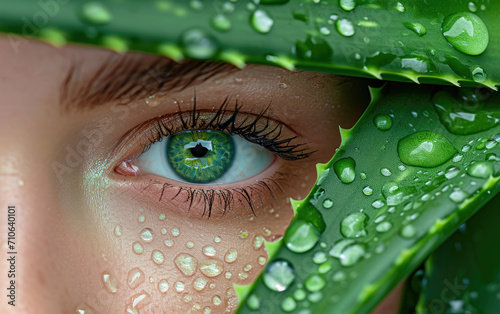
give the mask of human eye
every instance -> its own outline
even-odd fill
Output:
[[[173,199],[184,193],[184,199],[189,203],[188,211],[194,206],[203,208],[203,214],[211,215],[214,209],[225,212],[233,207],[235,200],[238,204],[245,203],[254,213],[255,205],[263,206],[268,198],[274,199],[282,188],[281,183],[289,175],[279,171],[283,164],[307,158],[314,153],[305,141],[301,139],[283,123],[270,118],[266,114],[271,109],[267,107],[256,113],[246,111],[246,107],[239,105],[236,100],[233,107],[227,98],[218,109],[205,110],[196,108],[196,97],[194,97],[194,107],[188,111],[180,110],[174,114],[167,115],[149,121],[131,130],[130,142],[137,141],[141,151],[121,161],[115,169],[115,173],[129,176],[154,178],[154,185],[162,184],[160,199],[165,195],[165,189],[178,190]]]

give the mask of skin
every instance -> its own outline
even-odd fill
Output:
[[[91,48],[77,47],[56,48],[39,42],[28,42],[16,53],[5,38],[0,38],[0,96],[0,206],[16,205],[17,211],[17,299],[16,313],[72,313],[87,306],[97,313],[123,313],[143,291],[149,296],[135,308],[141,313],[179,313],[209,311],[216,313],[233,312],[238,304],[231,284],[250,284],[264,267],[258,261],[268,260],[264,246],[254,245],[256,239],[273,240],[282,236],[293,214],[288,198],[303,199],[316,181],[315,163],[328,161],[340,143],[339,126],[350,128],[360,116],[369,99],[366,82],[315,73],[295,72],[273,67],[251,66],[221,74],[183,89],[128,102],[110,103],[91,110],[65,111],[61,109],[60,88],[76,58],[82,62],[82,78],[86,77],[116,53]],[[209,115],[228,97],[242,104],[242,114],[256,117],[270,104],[266,116],[284,125],[283,135],[297,137],[294,143],[306,143],[311,151],[316,151],[311,157],[293,161],[277,159],[273,164],[253,178],[226,185],[227,189],[247,186],[258,180],[274,177],[281,188],[272,185],[273,198],[269,192],[253,194],[253,209],[238,196],[226,211],[216,202],[209,218],[200,199],[189,208],[185,192],[174,198],[180,188],[191,186],[141,171],[133,172],[147,135],[139,126],[152,119],[166,116],[172,124],[181,125],[176,112],[192,110],[195,94],[198,109]],[[187,254],[198,261],[194,273],[183,271],[174,263],[178,254]],[[224,270],[218,275],[210,278],[200,270],[201,262],[214,259]],[[136,267],[142,271],[144,279],[137,287],[130,287],[126,280]],[[229,249],[237,250],[237,259],[229,263],[223,259]],[[152,260],[155,249],[163,253],[163,262],[159,265]],[[140,237],[145,227],[151,230],[154,239],[147,241]],[[170,286],[164,294],[159,289],[160,280],[166,280]],[[140,255],[133,251],[133,242],[141,243],[143,251]],[[202,248],[212,246],[216,252],[214,256],[205,255]],[[200,292],[193,287],[194,281],[207,283]],[[10,312],[13,308],[1,302],[0,313]],[[159,200],[164,182],[172,185]],[[82,151],[72,160],[67,150]],[[0,269],[9,269],[6,260],[1,259]],[[100,139],[84,149],[89,138]],[[111,275],[111,288],[102,279]],[[7,225],[6,215],[1,215],[1,224]],[[398,303],[400,288],[392,297]],[[208,184],[197,188],[221,188]],[[163,240],[172,240],[173,246],[166,246]],[[175,227],[180,231],[176,237],[172,232]],[[6,240],[2,237],[2,246],[6,251]]]

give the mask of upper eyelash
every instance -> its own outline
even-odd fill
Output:
[[[225,99],[215,114],[210,120],[206,121],[199,118],[202,112],[197,110],[196,105],[196,95],[193,100],[193,108],[189,111],[182,111],[178,102],[179,110],[177,114],[181,123],[181,127],[170,127],[160,119],[157,122],[149,140],[149,144],[145,145],[143,149],[143,153],[148,150],[151,145],[158,141],[162,141],[163,137],[171,135],[181,131],[197,129],[207,129],[219,131],[224,131],[230,134],[236,134],[241,136],[250,142],[260,145],[282,158],[286,160],[297,160],[306,158],[311,156],[316,151],[311,151],[306,143],[293,143],[293,141],[299,137],[294,136],[284,139],[280,139],[282,132],[283,124],[279,123],[273,127],[270,126],[270,119],[264,115],[269,110],[269,106],[267,107],[250,121],[248,121],[251,116],[247,115],[242,121],[237,123],[236,119],[242,107],[236,100],[233,110],[228,109],[229,103],[229,98]],[[258,122],[266,118],[265,124],[261,127],[258,126]]]

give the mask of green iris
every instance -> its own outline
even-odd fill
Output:
[[[172,169],[180,176],[188,182],[197,183],[205,183],[217,180],[224,175],[231,165],[235,151],[235,146],[231,135],[219,131],[197,130],[179,132],[168,137],[166,150],[167,158]]]

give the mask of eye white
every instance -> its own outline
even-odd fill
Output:
[[[270,166],[273,162],[275,158],[274,154],[270,152],[260,145],[252,143],[238,135],[232,135],[234,143],[234,156],[233,161],[229,164],[226,172],[220,178],[205,184],[229,184],[245,180],[259,174]],[[166,149],[168,136],[161,141],[152,144],[149,150],[142,154],[138,159],[139,163],[139,167],[143,173],[153,174],[177,181],[193,184],[201,184],[187,181],[178,175],[167,160]]]

